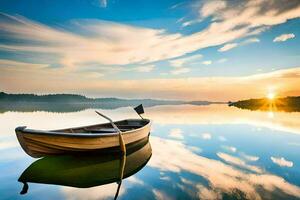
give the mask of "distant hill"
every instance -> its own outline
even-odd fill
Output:
[[[300,96],[294,96],[296,97],[292,97],[278,98],[273,100],[265,99],[267,98],[255,99],[243,100],[235,102],[229,102],[229,106],[233,106],[244,109],[254,110],[258,110],[269,111],[269,110],[276,111],[295,112],[300,112]]]
[[[168,100],[144,99],[131,99],[109,98],[89,98],[85,96],[81,95],[71,94],[50,94],[46,95],[26,94],[8,94],[0,91],[0,112],[11,111],[38,111],[61,112],[71,112],[78,111],[91,108],[112,109],[123,107],[131,106],[132,107],[137,105],[142,104],[146,107],[154,106],[159,105],[179,105],[183,104],[200,105],[208,105],[214,103],[223,103],[221,102],[197,101],[190,101]]]

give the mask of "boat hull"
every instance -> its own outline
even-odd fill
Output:
[[[36,158],[41,157],[48,155],[69,154],[78,153],[106,151],[110,151],[120,150],[119,134],[115,132],[110,134],[104,133],[99,134],[95,133],[67,133],[61,132],[65,130],[51,131],[40,131],[32,130],[24,128],[16,128],[16,134],[20,144],[25,152],[29,155]],[[128,131],[122,132],[122,135],[125,145],[128,145],[148,137],[150,133],[151,124],[150,120],[149,122],[142,121],[145,125],[139,128]],[[101,124],[91,126],[75,128],[73,130],[78,130],[93,127],[101,126]],[[105,126],[106,124],[102,124]]]

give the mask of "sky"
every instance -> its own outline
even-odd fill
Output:
[[[1,0],[0,5],[0,91],[11,93],[73,93],[96,97],[144,98],[224,101],[263,97],[272,92],[279,96],[300,96],[300,0],[292,0],[197,1],[169,0],[154,1],[138,0],[125,1],[117,0],[25,0]]]

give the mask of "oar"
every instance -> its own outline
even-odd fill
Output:
[[[113,120],[101,113],[97,111],[95,111],[96,113],[109,121],[113,127],[119,134],[119,141],[121,150],[124,155],[126,155],[126,148],[122,135],[122,133],[118,127],[114,124]]]
[[[126,161],[126,156],[127,155],[123,154],[120,160],[120,166],[119,164],[120,169],[119,174],[120,180],[117,182],[118,186],[114,199],[115,200],[116,200],[119,194],[119,193],[121,186],[124,173]]]

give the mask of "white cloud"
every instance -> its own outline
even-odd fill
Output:
[[[185,68],[179,67],[181,68],[177,68],[170,71],[172,73],[170,74],[177,75],[190,72],[190,69],[189,68]]]
[[[73,199],[79,200],[83,200],[87,199],[91,200],[106,199],[110,199],[114,197],[116,193],[118,184],[112,183],[110,184],[108,184],[100,186],[88,188],[79,188],[67,187],[63,187],[61,188],[64,198],[64,199],[69,200],[75,200]],[[125,192],[125,188],[121,186],[119,194],[119,197],[123,195]]]
[[[142,66],[135,68],[136,71],[141,72],[150,72],[154,70],[155,66],[156,65],[144,65],[146,66]]]
[[[201,19],[197,19],[188,21],[182,23],[182,27],[185,27],[190,26],[194,24],[198,23],[202,21]]]
[[[199,9],[200,14],[199,19],[210,16],[214,21],[205,28],[189,35],[185,35],[178,33],[169,33],[163,29],[155,29],[135,26],[93,19],[89,20],[74,20],[69,24],[65,24],[59,27],[49,26],[17,16],[13,16],[5,14],[1,14],[0,30],[5,32],[10,38],[12,42],[22,40],[27,43],[3,44],[0,47],[2,51],[21,51],[33,54],[37,53],[46,53],[50,55],[57,55],[58,59],[56,62],[66,67],[75,68],[80,64],[95,62],[100,65],[110,65],[143,64],[161,60],[165,60],[185,55],[200,49],[221,45],[227,43],[231,44],[231,49],[234,40],[258,34],[272,26],[284,23],[288,20],[300,17],[300,4],[290,1],[286,3],[286,6],[282,7],[279,1],[233,1],[236,3],[220,1],[205,1]],[[229,50],[228,45],[220,50]],[[108,5],[105,0],[102,5]]]
[[[154,195],[156,200],[169,200],[172,198],[168,197],[168,195],[164,193],[166,192],[157,189],[153,189],[152,191]]]
[[[282,167],[293,167],[293,162],[291,161],[286,160],[284,157],[271,157],[272,162]]]
[[[222,146],[222,148],[228,151],[235,153],[237,150],[237,148],[232,146]]]
[[[185,65],[197,62],[198,60],[199,62],[199,58],[200,60],[203,56],[199,54],[195,55],[182,58],[170,60],[169,62],[172,67],[183,67],[183,65]]]
[[[212,137],[210,133],[203,133],[202,135],[202,139],[206,140],[210,140]]]
[[[234,48],[238,46],[238,44],[236,43],[229,43],[227,44],[217,50],[220,52],[224,52]]]
[[[226,7],[226,1],[207,1],[202,7],[200,11],[200,13],[203,17],[207,17],[214,14],[214,13],[218,12]]]
[[[136,177],[137,176],[131,176],[127,178],[126,181],[127,182],[129,182],[136,185],[144,185],[144,182]]]
[[[187,21],[182,23],[182,27],[184,27],[189,26],[193,24],[193,21]]]
[[[256,38],[251,38],[247,39],[240,43],[243,45],[249,44],[252,43],[259,43],[260,41],[260,39]]]
[[[258,156],[254,156],[246,154],[242,152],[242,153],[239,154],[245,159],[249,161],[255,161],[259,160],[259,157]]]
[[[172,128],[169,134],[169,138],[170,137],[177,139],[184,139],[184,137],[182,133],[182,130],[178,128],[174,128],[173,130]]]
[[[253,43],[257,43],[261,41],[257,38],[250,38],[248,39],[247,39],[239,43],[231,43],[227,44],[217,50],[220,52],[224,52],[230,50],[239,46],[245,45]]]
[[[207,61],[203,61],[202,64],[207,65],[213,64],[212,63],[212,61],[210,60],[205,60]]]
[[[222,194],[220,194],[220,192],[212,190],[209,188],[200,184],[196,184],[196,189],[197,187],[199,199],[207,200],[211,200],[222,199]]]
[[[274,38],[273,42],[282,42],[286,41],[295,37],[296,36],[292,33],[288,34],[283,34],[279,36],[278,36],[275,38]]]
[[[262,169],[256,166],[246,164],[244,161],[238,158],[225,153],[219,152],[216,154],[222,159],[231,164],[233,164],[246,169],[253,171],[253,172],[262,173],[263,171]]]
[[[192,151],[197,153],[201,153],[202,151],[202,149],[198,147],[194,146],[189,146],[188,148]]]

